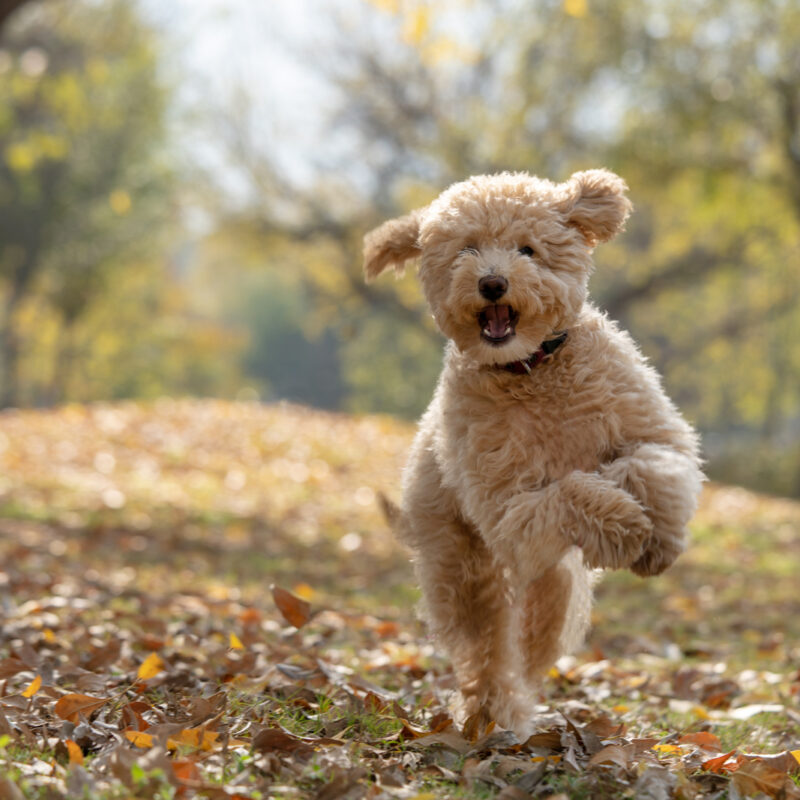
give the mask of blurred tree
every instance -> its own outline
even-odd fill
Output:
[[[0,32],[11,15],[11,14],[30,0],[0,0]]]
[[[92,361],[82,324],[97,302],[105,302],[110,292],[122,304],[138,299],[119,297],[115,285],[127,269],[152,271],[147,259],[161,260],[162,291],[170,291],[163,254],[175,229],[172,202],[176,184],[166,148],[166,89],[159,77],[155,34],[138,18],[134,6],[122,0],[109,0],[100,6],[91,2],[33,4],[14,17],[0,54],[3,91],[0,100],[0,351],[3,375],[0,405],[29,401],[53,401],[84,392],[75,384],[73,372]],[[140,325],[157,328],[143,307],[138,310]],[[36,335],[50,329],[47,356]],[[21,362],[28,356],[38,359],[39,368],[34,370]],[[119,320],[131,316],[119,307]],[[153,343],[152,330],[142,337]],[[49,361],[49,375],[40,365]],[[110,385],[103,394],[117,391]],[[137,380],[132,374],[123,383]]]
[[[427,402],[429,390],[421,385],[412,404],[394,404],[420,356],[418,334],[425,331],[431,352],[438,346],[413,279],[362,288],[358,236],[381,220],[427,202],[447,184],[473,173],[519,168],[562,180],[573,170],[604,164],[626,176],[637,210],[624,237],[598,251],[593,296],[631,330],[662,371],[682,406],[706,430],[709,450],[724,477],[731,451],[756,442],[781,455],[772,468],[749,477],[800,494],[800,350],[796,334],[800,320],[800,202],[800,7],[788,0],[691,0],[669,4],[623,0],[499,0],[442,2],[369,0],[358,15],[341,13],[330,27],[334,41],[314,48],[313,61],[331,85],[327,150],[315,154],[316,181],[292,183],[275,156],[274,141],[250,135],[258,127],[242,91],[226,128],[233,162],[252,188],[249,202],[230,215],[273,243],[280,235],[310,256],[295,258],[315,305],[304,313],[316,315],[337,332],[352,406],[415,413]],[[393,366],[387,365],[387,338],[378,332],[388,313],[394,315]],[[352,339],[343,334],[350,325],[358,332]]]

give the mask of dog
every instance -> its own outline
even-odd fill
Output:
[[[385,506],[395,533],[411,548],[428,627],[452,660],[461,695],[460,714],[480,714],[522,734],[529,732],[536,692],[552,663],[581,643],[589,623],[594,575],[598,568],[627,568],[641,576],[657,575],[670,566],[686,545],[686,526],[695,511],[702,480],[698,437],[662,389],[661,382],[629,336],[586,299],[594,248],[621,231],[632,208],[624,180],[605,168],[576,172],[566,182],[556,183],[524,173],[484,174],[453,185],[429,205],[377,227],[364,238],[364,270],[368,282],[391,266],[399,272],[410,259],[419,260],[419,279],[436,324],[448,340],[442,372],[429,407],[421,419],[404,475],[401,507]]]

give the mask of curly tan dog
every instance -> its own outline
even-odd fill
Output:
[[[620,231],[631,209],[623,179],[603,169],[577,173],[560,185],[522,173],[478,176],[452,186],[429,206],[378,227],[365,238],[365,273],[370,280],[390,266],[400,270],[409,259],[420,258],[420,280],[437,325],[449,340],[443,370],[431,404],[422,418],[404,477],[402,509],[387,509],[396,531],[412,549],[430,628],[453,660],[467,715],[481,710],[506,727],[525,732],[531,721],[533,689],[555,660],[580,643],[589,622],[593,568],[629,568],[642,577],[663,572],[685,548],[686,525],[694,512],[701,483],[697,437],[663,392],[659,378],[627,335],[587,301],[587,284],[592,268],[592,250]]]

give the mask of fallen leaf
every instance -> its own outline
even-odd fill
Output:
[[[687,734],[678,739],[678,744],[694,744],[705,750],[712,752],[721,752],[721,742],[717,736],[707,731],[701,731],[696,733]]]
[[[15,782],[7,778],[0,778],[0,797],[3,800],[26,800],[22,792],[17,786]]]
[[[309,584],[301,582],[293,586],[293,593],[300,598],[307,601],[313,600],[316,593],[314,589]]]
[[[177,735],[169,738],[166,745],[170,749],[175,749],[180,745],[186,745],[198,748],[205,751],[211,751],[220,735],[216,732],[207,730],[201,727],[181,730]]]
[[[391,708],[390,704],[379,697],[373,691],[368,691],[362,700],[367,711],[377,714],[381,714],[386,712]]]
[[[229,647],[232,649],[244,649],[243,643],[235,633],[231,632],[229,635]]]
[[[146,680],[153,677],[163,670],[164,662],[157,653],[150,653],[140,665],[137,672],[138,679],[142,680]]]
[[[271,588],[273,598],[278,608],[285,620],[298,629],[304,626],[310,620],[310,611],[311,607],[308,602],[273,584]]]
[[[54,711],[58,717],[77,724],[79,720],[79,715],[87,716],[107,702],[106,698],[99,698],[87,695],[75,693],[71,693],[61,697],[55,704]]]
[[[298,737],[291,735],[279,728],[264,728],[252,739],[252,745],[254,749],[264,752],[276,751],[305,756],[313,753],[313,749],[308,744]]]
[[[552,750],[562,750],[561,733],[557,730],[552,730],[544,732],[533,734],[526,740],[522,747],[525,749],[538,748],[544,748]]]
[[[181,760],[171,760],[171,767],[175,779],[182,783],[191,783],[200,781],[202,777],[196,762],[188,759]]]
[[[622,723],[614,723],[607,715],[601,715],[584,726],[584,730],[589,731],[602,739],[616,738],[622,736],[626,733],[626,726]]]
[[[424,748],[435,745],[442,745],[451,749],[463,755],[472,748],[472,744],[455,731],[449,730],[443,730],[443,731],[422,736],[407,742],[407,746],[415,748]]]
[[[723,771],[724,764],[737,752],[736,749],[714,758],[708,760],[702,763],[701,767],[703,770],[718,774]]]
[[[629,754],[623,746],[615,745],[610,745],[595,753],[588,762],[587,766],[611,764],[616,764],[624,769],[627,768],[630,762]]]
[[[15,657],[11,657],[0,660],[0,680],[11,677],[27,669],[27,665],[21,660]]]
[[[796,756],[800,755],[800,751],[787,751],[789,750],[774,754],[743,754],[739,757],[744,761],[757,760],[786,773],[795,773],[800,772],[800,759]]]
[[[128,730],[130,731],[125,731],[125,735],[128,740],[136,746],[142,748],[149,748],[153,746],[153,736],[144,732]]]
[[[755,759],[744,762],[732,775],[732,783],[741,795],[753,795],[763,793],[773,798],[781,798],[781,800],[797,800],[800,796],[800,789],[782,769],[778,769],[760,759]]]
[[[22,697],[28,698],[32,697],[39,689],[42,683],[42,679],[40,675],[36,675],[32,682],[29,685],[22,693]]]
[[[67,739],[65,742],[69,756],[69,763],[72,764],[83,765],[84,759],[83,753],[79,745],[71,739]]]
[[[657,753],[666,755],[673,754],[682,754],[681,748],[676,745],[668,744],[656,744],[652,746],[652,750],[656,751]]]

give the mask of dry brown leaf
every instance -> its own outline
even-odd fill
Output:
[[[630,751],[624,747],[619,745],[610,745],[605,747],[593,755],[587,763],[587,767],[600,765],[615,764],[626,770],[630,763]]]
[[[28,666],[21,660],[15,657],[11,657],[0,660],[0,680],[7,678],[12,677],[18,673],[27,670]]]
[[[529,750],[533,748],[541,748],[555,751],[563,749],[561,734],[560,730],[552,730],[533,734],[526,740],[522,746],[523,749]]]
[[[297,628],[301,628],[309,621],[311,614],[311,604],[276,585],[272,585],[271,589],[273,598],[279,610],[287,622]]]
[[[453,721],[449,714],[445,712],[439,712],[434,715],[430,721],[430,733],[436,733],[445,730],[453,725]]]
[[[91,656],[84,666],[87,670],[94,671],[102,669],[107,667],[113,663],[120,657],[122,646],[122,641],[117,638],[112,638],[107,644],[99,648],[93,649]]]
[[[625,723],[615,723],[606,715],[601,715],[584,726],[584,730],[590,731],[601,739],[606,739],[619,737],[624,735],[627,731]]]
[[[778,769],[760,759],[752,759],[742,763],[732,776],[732,783],[740,793],[746,796],[763,793],[770,797],[786,800],[800,800],[800,788],[791,779],[783,769]]]
[[[462,733],[465,739],[474,744],[480,738],[491,732],[495,725],[494,721],[491,718],[486,707],[482,707],[479,711],[468,717],[463,726]]]
[[[443,745],[463,755],[472,748],[472,743],[468,742],[463,736],[452,730],[445,730],[440,732],[425,735],[408,742],[409,747],[422,748],[435,745]]]
[[[364,706],[368,712],[378,714],[386,713],[391,708],[390,704],[379,697],[373,691],[368,691],[363,700]]]
[[[199,782],[203,779],[195,761],[188,759],[180,759],[178,760],[172,760],[171,764],[173,775],[178,782],[185,784],[190,784]]]
[[[94,711],[104,705],[109,700],[106,698],[100,698],[82,694],[74,693],[70,693],[62,697],[55,703],[54,712],[58,717],[77,724],[80,715],[87,717]]]
[[[254,749],[264,752],[277,751],[301,756],[310,756],[313,752],[313,748],[300,738],[292,735],[279,728],[264,728],[252,739],[252,745]]]
[[[734,750],[703,762],[701,766],[703,770],[718,774],[722,772],[727,762],[737,751],[735,748]],[[725,771],[730,771],[730,767],[729,769]]]
[[[20,789],[10,779],[4,778],[0,778],[0,800],[26,800]]]
[[[774,768],[790,774],[800,773],[800,763],[798,760],[799,751],[791,751],[787,750],[776,754],[743,754],[739,757],[744,761],[756,760],[764,763]]]
[[[501,790],[496,796],[496,800],[529,800],[532,796],[527,792],[513,785],[508,785]]]
[[[715,735],[706,731],[701,731],[696,733],[686,734],[678,739],[678,744],[694,744],[707,751],[712,752],[720,752],[722,748],[719,738]]]

